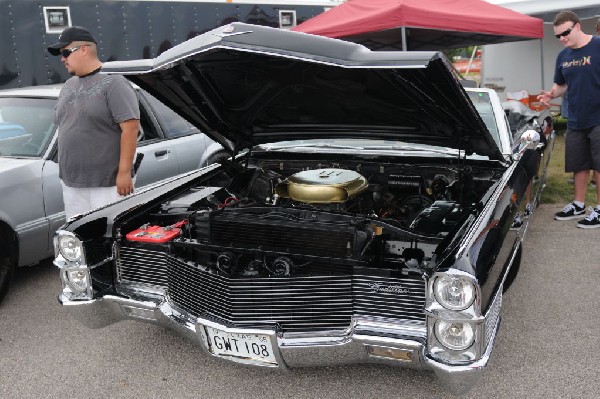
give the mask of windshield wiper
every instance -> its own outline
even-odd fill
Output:
[[[413,146],[401,145],[356,146],[343,145],[326,143],[314,143],[310,144],[294,144],[278,146],[258,145],[257,147],[265,151],[275,151],[295,149],[306,149],[310,148],[321,149],[319,148],[332,149],[358,150],[365,151],[404,151],[427,152],[449,155],[456,155],[459,150],[452,148],[443,149],[427,148]]]
[[[444,150],[440,149],[428,148],[400,145],[391,145],[389,146],[369,146],[364,148],[367,150],[378,150],[401,151],[409,151],[426,152],[430,152],[442,154],[456,154],[457,151],[459,151],[458,149],[448,148]]]

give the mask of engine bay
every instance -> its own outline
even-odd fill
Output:
[[[395,165],[375,163],[340,164],[332,162],[308,163],[304,161],[265,161],[249,166],[226,161],[220,169],[151,208],[124,221],[121,230],[126,234],[121,245],[159,248],[209,271],[230,277],[240,278],[262,276],[275,277],[356,273],[362,268],[376,268],[395,272],[424,271],[434,257],[437,245],[462,225],[468,216],[479,209],[482,198],[502,173],[497,169],[464,165]]]

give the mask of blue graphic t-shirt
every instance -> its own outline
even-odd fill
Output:
[[[568,107],[568,127],[572,129],[584,129],[600,125],[600,36],[594,36],[588,44],[578,49],[564,48],[557,57],[554,82],[560,85],[567,83]]]

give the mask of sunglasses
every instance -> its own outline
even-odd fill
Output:
[[[80,45],[78,46],[77,46],[70,48],[63,49],[60,53],[60,54],[63,58],[67,58],[74,52],[78,50],[82,47],[87,46],[88,45]]]
[[[562,37],[565,37],[569,35],[572,31],[575,26],[575,24],[568,29],[562,32],[563,33],[555,34],[555,36],[558,40],[559,39]]]

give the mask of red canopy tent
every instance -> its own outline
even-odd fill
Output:
[[[348,0],[348,1],[304,22],[293,29],[297,31],[358,42],[374,50],[438,50],[448,48],[541,38],[543,37],[543,20],[525,15],[481,0]]]

